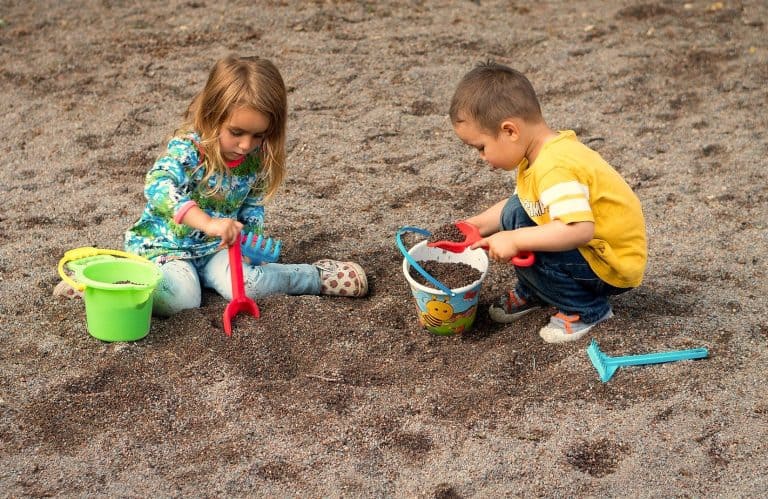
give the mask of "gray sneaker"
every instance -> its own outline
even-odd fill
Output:
[[[534,299],[526,299],[522,297],[514,290],[510,290],[506,295],[501,297],[496,304],[489,306],[489,315],[492,320],[499,323],[511,323],[536,310],[542,308],[542,303]]]

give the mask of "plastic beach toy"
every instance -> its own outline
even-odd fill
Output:
[[[260,233],[254,242],[254,233],[250,232],[241,234],[241,254],[249,259],[252,265],[257,265],[261,263],[274,263],[278,261],[282,243],[282,241],[264,237]]]
[[[603,384],[608,381],[619,367],[664,363],[682,360],[700,359],[708,357],[708,350],[705,348],[699,348],[684,350],[679,350],[645,354],[614,357],[609,356],[600,350],[597,342],[593,339],[588,346],[587,351],[589,357],[597,371]]]
[[[430,247],[435,247],[449,251],[459,253],[463,251],[470,246],[482,238],[477,227],[465,221],[458,221],[453,224],[464,234],[465,238],[463,241],[447,241],[445,240],[430,242],[426,245]],[[515,265],[519,267],[528,267],[534,264],[535,258],[533,253],[526,251],[512,257],[510,261]]]
[[[482,249],[469,250],[456,253],[428,247],[425,239],[408,249],[404,245],[401,236],[407,232],[412,232],[429,237],[429,231],[415,227],[401,227],[396,234],[396,243],[404,258],[402,266],[403,272],[416,304],[418,321],[425,329],[436,335],[450,335],[463,333],[471,330],[476,316],[481,286],[488,269],[488,256]],[[426,271],[419,263],[430,261],[453,264],[463,264],[473,267],[481,273],[480,278],[461,287],[451,289]],[[423,284],[412,277],[410,272],[411,267],[425,278],[428,284]]]
[[[245,312],[257,318],[260,316],[260,311],[255,301],[246,295],[244,289],[241,248],[241,244],[232,244],[228,249],[233,298],[226,307],[223,313],[223,324],[226,336],[231,336],[232,328],[231,321],[239,312]]]
[[[83,292],[86,312],[86,322],[88,331],[93,337],[109,342],[138,340],[146,336],[150,329],[154,290],[161,279],[161,274],[157,266],[145,258],[117,250],[102,249],[91,247],[83,247],[67,251],[58,264],[58,271],[61,277],[74,288]]]

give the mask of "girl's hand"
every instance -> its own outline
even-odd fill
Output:
[[[209,237],[221,237],[221,242],[218,248],[223,248],[228,247],[239,242],[240,235],[243,228],[243,224],[234,219],[224,218],[211,218],[210,222],[208,222],[203,230]]]

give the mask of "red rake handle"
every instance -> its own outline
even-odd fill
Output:
[[[237,243],[232,245],[228,248],[233,298],[226,307],[223,314],[223,323],[225,332],[227,336],[231,336],[232,329],[231,321],[239,312],[245,312],[257,318],[260,316],[260,311],[255,301],[247,296],[244,289],[242,258],[240,244]]]
[[[521,267],[529,267],[533,265],[535,261],[535,257],[533,253],[528,251],[522,251],[518,253],[518,254],[511,258],[511,262],[516,266]]]
[[[228,247],[228,252],[232,284],[232,289],[234,300],[245,296],[244,288],[242,262],[241,248],[239,244],[234,244]]]

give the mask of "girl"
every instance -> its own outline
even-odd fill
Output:
[[[237,243],[241,232],[264,233],[264,203],[274,195],[285,175],[285,144],[287,109],[286,89],[280,73],[270,61],[254,57],[241,58],[230,56],[217,62],[210,72],[206,85],[190,104],[184,122],[169,143],[165,154],[157,160],[146,176],[145,193],[147,203],[139,221],[125,233],[125,250],[147,257],[160,265],[164,277],[154,294],[154,314],[168,316],[185,309],[199,307],[201,302],[201,287],[211,287],[229,301],[232,297],[227,246]],[[325,259],[311,264],[277,264],[249,265],[245,256],[243,274],[246,295],[254,299],[271,294],[322,294],[361,297],[368,293],[367,276],[358,264]]]

